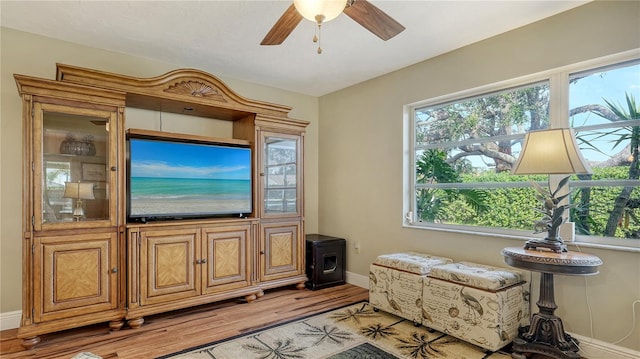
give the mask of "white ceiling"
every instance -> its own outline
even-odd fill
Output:
[[[583,4],[588,1],[529,1],[523,0],[501,1],[404,1],[370,0],[373,4],[405,26],[405,31],[385,42],[373,35],[344,14],[323,25],[321,36],[323,53],[319,56],[312,40],[316,24],[304,19],[281,46],[260,46],[262,39],[292,1],[213,1],[18,1],[0,0],[0,25],[6,27],[85,45],[199,69],[220,76],[234,78],[315,96],[326,94],[387,73],[567,10]]]

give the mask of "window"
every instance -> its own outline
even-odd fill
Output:
[[[619,240],[640,239],[640,168],[638,157],[640,132],[640,59],[636,59],[611,65],[561,69],[428,101],[408,107],[409,119],[408,195],[405,204],[408,225],[443,229],[505,234],[531,237],[534,223],[542,216],[536,210],[539,206],[531,180],[545,187],[558,179],[546,175],[526,176],[511,175],[510,171],[520,152],[526,131],[554,127],[573,127],[583,155],[593,168],[593,174],[572,176],[569,183],[572,205],[570,220],[575,223],[577,240],[604,242],[614,239]]]
[[[586,236],[640,239],[640,165],[638,155],[640,143],[640,74],[640,60],[569,74],[569,125],[574,128],[584,157],[591,165],[593,174],[580,176],[571,182],[572,197],[576,206],[571,215],[571,219],[576,225],[576,234]]]

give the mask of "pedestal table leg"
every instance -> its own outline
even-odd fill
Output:
[[[578,354],[579,349],[577,340],[573,338],[568,334],[564,332],[562,321],[560,318],[554,315],[557,306],[554,300],[554,287],[553,274],[542,272],[540,286],[540,297],[537,303],[536,303],[540,311],[532,316],[531,325],[520,329],[519,337],[513,340],[513,358],[522,358],[524,353],[537,353],[545,355],[551,358],[562,359],[578,359],[582,357]]]

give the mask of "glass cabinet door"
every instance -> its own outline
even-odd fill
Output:
[[[34,107],[33,155],[34,159],[34,230],[80,227],[101,225],[108,226],[115,225],[115,187],[116,172],[109,170],[115,165],[116,157],[112,145],[115,141],[115,112],[77,108],[67,106],[36,103]]]
[[[300,168],[299,170],[300,158],[300,153],[299,146],[300,140],[299,136],[290,136],[279,134],[265,134],[263,138],[263,171],[261,175],[263,176],[263,216],[267,217],[272,216],[277,217],[281,215],[292,216],[298,216],[300,210],[299,205],[300,191],[299,182]]]

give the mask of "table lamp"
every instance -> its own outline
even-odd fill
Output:
[[[536,354],[542,354],[545,358],[562,359],[580,359],[578,341],[564,331],[562,320],[554,313],[557,307],[554,298],[554,274],[569,275],[596,275],[602,262],[598,257],[582,253],[569,252],[559,235],[559,226],[566,220],[564,212],[570,205],[561,203],[569,194],[558,195],[559,191],[564,189],[569,180],[568,176],[561,180],[555,190],[544,190],[536,183],[532,182],[540,194],[538,197],[544,201],[543,212],[545,216],[542,221],[549,234],[543,239],[535,239],[527,241],[524,247],[503,248],[502,253],[507,264],[518,268],[540,272],[540,297],[536,304],[540,310],[531,316],[531,325],[520,328],[518,337],[513,339],[512,358],[526,358]],[[590,173],[590,168],[581,155],[573,131],[566,128],[528,131],[519,157],[512,170],[513,174],[559,174]]]
[[[590,173],[591,169],[582,156],[577,144],[573,130],[568,128],[531,131],[526,134],[520,155],[512,169],[512,174],[526,175],[531,174],[577,174]],[[557,189],[551,192],[551,176],[549,182],[549,192],[534,183],[544,203],[543,207],[544,219],[538,222],[539,227],[548,229],[547,237],[543,239],[533,239],[525,242],[525,249],[547,248],[555,252],[566,252],[567,248],[559,234],[559,226],[565,222],[564,210],[569,206],[565,204],[560,204],[569,194],[558,196],[558,192],[565,186],[570,177],[566,177],[558,183]]]
[[[83,201],[85,199],[95,199],[94,193],[93,191],[94,183],[83,182],[77,181],[79,182],[65,182],[65,191],[63,197],[68,198],[76,199],[76,206],[73,212],[73,216],[78,222],[84,216]]]

